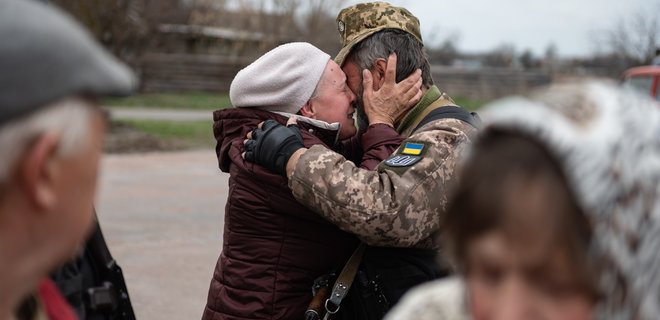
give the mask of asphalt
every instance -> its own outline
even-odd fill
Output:
[[[228,175],[219,171],[213,149],[181,152],[120,155],[104,155],[96,205],[102,228],[111,251],[123,270],[137,318],[167,320],[200,319],[205,302],[212,273],[221,248],[224,210],[228,189]]]

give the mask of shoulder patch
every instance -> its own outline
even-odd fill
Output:
[[[406,167],[411,166],[421,160],[422,158],[421,156],[417,156],[404,154],[395,154],[384,161],[384,164],[391,167]]]
[[[414,155],[416,156],[421,154],[425,147],[423,143],[406,142],[401,152],[403,154],[410,155]]]

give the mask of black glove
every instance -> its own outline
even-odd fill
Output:
[[[245,143],[245,160],[251,162],[261,165],[274,172],[286,176],[286,166],[289,159],[293,153],[299,149],[304,148],[303,140],[297,125],[284,126],[273,120],[267,120],[263,123],[262,128],[253,129],[252,134],[252,138]]]

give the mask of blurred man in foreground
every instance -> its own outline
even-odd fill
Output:
[[[0,200],[0,319],[75,319],[75,316],[55,286],[45,277],[52,268],[72,257],[90,230],[99,159],[101,154],[105,128],[105,118],[95,99],[99,96],[129,94],[135,86],[135,80],[128,68],[104,51],[70,18],[56,9],[38,2],[14,0],[0,0],[0,7],[0,79]]]

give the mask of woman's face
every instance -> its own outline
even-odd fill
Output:
[[[475,320],[514,320],[518,319],[569,320],[581,320],[592,319],[593,300],[584,288],[579,276],[580,272],[571,264],[567,253],[556,245],[549,245],[531,237],[524,241],[510,237],[499,231],[490,231],[472,240],[468,245],[466,255],[467,270],[466,279],[470,311]]]
[[[311,101],[313,114],[307,116],[330,123],[340,123],[341,126],[339,134],[339,138],[343,140],[351,137],[355,135],[357,131],[353,115],[355,111],[353,104],[355,100],[355,96],[346,83],[346,77],[344,73],[338,65],[334,61],[330,60],[327,65],[319,83],[318,95],[309,100]]]

